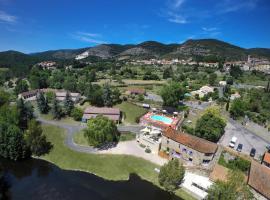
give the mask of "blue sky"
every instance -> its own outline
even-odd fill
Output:
[[[246,48],[255,47],[263,47],[270,48],[270,0],[135,0],[75,0],[0,0],[0,51],[8,50],[12,49],[28,53],[54,49],[77,48],[92,46],[104,43],[118,43],[122,44],[135,43],[139,43],[148,40],[154,40],[166,43],[181,43],[188,39],[211,38],[223,40]]]

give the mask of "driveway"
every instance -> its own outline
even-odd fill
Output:
[[[165,163],[169,161],[165,159],[160,157],[156,154],[150,153],[146,153],[144,148],[140,147],[136,140],[131,140],[133,141],[119,142],[116,147],[111,148],[107,150],[103,150],[99,151],[99,153],[104,154],[113,154],[130,155],[135,156],[141,158],[143,158],[152,162],[159,165],[163,165]]]
[[[242,153],[247,154],[249,155],[251,148],[255,148],[256,149],[256,153],[255,158],[257,158],[258,159],[260,155],[263,155],[266,150],[266,146],[268,142],[254,133],[248,130],[243,126],[237,122],[231,119],[229,119],[225,128],[225,133],[218,143],[222,144],[224,146],[228,146],[229,143],[232,137],[235,136],[237,137],[237,141],[235,146],[235,150],[240,142],[243,146]]]

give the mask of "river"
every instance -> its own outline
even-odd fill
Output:
[[[142,179],[138,176],[134,174],[130,175],[130,179],[127,181],[109,181],[88,173],[68,170],[63,170],[48,162],[42,160],[32,159],[21,162],[13,162],[0,158],[0,168],[4,174],[4,177],[7,183],[8,187],[6,194],[8,195],[8,199],[23,200],[39,199],[42,200],[85,200],[83,199],[92,200],[181,200],[180,198],[162,190],[151,183]],[[2,194],[4,186],[0,184]]]

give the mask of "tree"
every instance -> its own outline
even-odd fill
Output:
[[[230,104],[230,100],[227,100],[226,107],[226,111],[230,110],[229,109]]]
[[[95,85],[89,84],[86,89],[85,91],[85,95],[89,101],[92,105],[101,106],[103,106],[104,105],[103,100],[103,92],[102,88],[98,85]]]
[[[217,142],[222,135],[224,134],[224,128],[225,130],[226,123],[225,119],[222,118],[220,112],[217,108],[213,107],[212,108],[208,108],[202,116],[197,120],[195,130],[195,135],[197,135],[197,136],[213,142]]]
[[[162,98],[164,102],[164,106],[166,106],[177,107],[179,104],[179,100],[183,99],[184,97],[185,90],[184,89],[179,83],[175,82],[172,82],[168,85],[166,85],[162,88],[161,93]]]
[[[206,199],[209,200],[236,200],[234,199],[243,200],[250,200],[254,199],[253,195],[249,189],[244,179],[244,174],[237,170],[234,170],[229,172],[228,176],[228,180],[226,182],[220,181],[215,182],[208,190],[208,195]]]
[[[4,90],[0,90],[0,107],[5,104],[8,103],[10,97],[9,93],[5,92]]]
[[[69,117],[71,113],[71,111],[72,111],[74,107],[74,103],[71,97],[69,92],[67,90],[66,95],[64,102],[64,106],[65,112]]]
[[[56,98],[55,93],[52,100],[51,114],[52,113],[54,119],[61,119],[62,115],[62,110],[57,99]]]
[[[116,87],[112,89],[112,97],[111,95],[113,105],[114,105],[121,102],[120,95],[121,97],[121,94],[118,88]]]
[[[19,127],[14,124],[13,124],[0,120],[0,155],[5,158],[17,161],[17,160],[21,160],[29,157],[30,156],[30,152],[24,140],[22,131],[19,128]]]
[[[20,79],[16,82],[15,90],[14,88],[14,90],[17,95],[23,92],[25,92],[29,90],[28,84],[27,81]]]
[[[39,111],[43,114],[47,114],[49,110],[48,99],[44,96],[43,92],[41,92],[37,94],[37,104]]]
[[[237,79],[241,76],[242,76],[243,73],[240,67],[238,66],[232,66],[230,69],[230,74],[233,78]]]
[[[94,69],[90,71],[89,78],[89,82],[95,82],[96,80],[96,69],[95,71]]]
[[[210,74],[209,75],[209,83],[211,86],[215,85],[216,80],[217,78],[217,74],[216,73],[212,73]]]
[[[173,76],[173,71],[171,65],[169,68],[165,68],[164,72],[163,73],[163,79],[166,79],[174,77]]]
[[[160,168],[160,172],[158,177],[160,185],[164,187],[167,191],[172,192],[176,190],[181,183],[184,177],[185,171],[185,170],[182,164],[180,164],[178,159],[173,159],[175,160],[171,160],[166,164],[165,164]]]
[[[116,124],[112,121],[106,117],[100,116],[100,115],[95,118],[90,118],[92,119],[88,120],[87,127],[84,132],[84,136],[87,138],[89,145],[96,147],[99,147],[106,143],[117,142],[119,139],[119,132],[118,132]]]
[[[70,76],[66,77],[66,78],[64,82],[63,87],[63,88],[68,91],[73,91],[73,92],[77,90],[77,81],[75,77],[73,76]]]
[[[20,98],[17,102],[17,106],[19,118],[19,127],[24,130],[27,128],[27,125],[30,120],[34,118],[34,113],[32,104],[30,102],[26,102],[22,99]]]
[[[246,103],[243,100],[239,99],[235,99],[232,103],[229,111],[232,118],[233,117],[235,119],[239,118],[240,117],[245,115],[245,111],[246,111],[247,107]]]
[[[28,130],[26,131],[25,138],[26,143],[28,146],[32,154],[36,156],[40,156],[49,153],[49,152],[52,148],[53,147],[51,143],[47,141],[46,136],[42,134],[42,128],[39,123],[35,120],[31,120],[28,125]]]
[[[105,106],[110,107],[113,105],[112,96],[112,91],[110,85],[107,83],[106,83],[103,88],[103,101]]]
[[[77,107],[73,108],[73,109],[71,113],[71,118],[72,116],[75,121],[80,121],[81,120],[83,115],[83,111],[79,108],[75,108]]]

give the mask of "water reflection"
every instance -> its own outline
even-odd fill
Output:
[[[13,162],[2,159],[0,159],[0,167],[4,170],[6,179],[11,186],[9,189],[11,199],[27,199],[25,200],[34,199],[40,199],[69,200],[76,199],[81,200],[85,199],[98,200],[153,200],[179,200],[181,199],[164,191],[150,183],[141,179],[133,173],[128,181],[108,181],[88,173],[63,170],[45,161],[32,159],[24,162]]]

